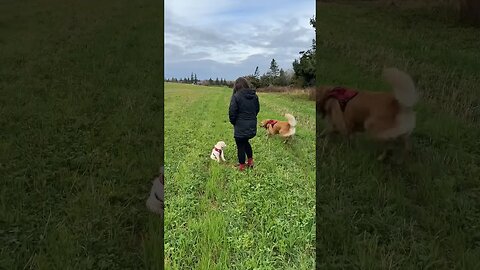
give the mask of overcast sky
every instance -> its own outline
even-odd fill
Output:
[[[315,15],[315,1],[311,0],[170,0],[165,2],[165,78],[175,77],[180,78],[190,76],[191,72],[196,73],[199,79],[205,79],[218,77],[233,80],[240,76],[252,74],[258,65],[261,74],[267,71],[272,57],[276,60],[280,67],[286,70],[291,69],[293,60],[299,56],[298,52],[309,49],[315,34],[313,29],[309,24],[309,19]]]

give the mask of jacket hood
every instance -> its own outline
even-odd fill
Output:
[[[247,99],[253,99],[256,95],[256,91],[252,89],[242,89],[237,92],[238,95],[242,95],[243,96]]]

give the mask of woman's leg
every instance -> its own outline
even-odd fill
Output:
[[[248,143],[249,142],[244,139],[236,138],[235,139],[237,147],[237,151],[238,159],[240,164],[245,164],[246,155],[245,153],[246,143]]]
[[[253,153],[251,145],[248,140],[246,140],[245,151],[247,158],[249,159],[253,158]]]

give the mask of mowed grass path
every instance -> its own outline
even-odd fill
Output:
[[[157,1],[136,2],[120,0],[93,1],[28,0],[24,1],[0,1],[0,269],[162,269],[162,221],[146,210],[145,203],[153,177],[158,171],[163,152],[162,81],[161,3]]]
[[[236,162],[236,148],[233,137],[233,128],[228,120],[228,108],[232,89],[165,83],[165,137],[166,181],[165,252],[167,269],[310,269],[314,268],[315,248],[315,107],[313,102],[285,95],[259,94],[261,108],[259,119],[268,118],[283,119],[283,113],[292,113],[298,120],[297,136],[291,144],[285,144],[278,138],[267,139],[263,130],[259,128],[257,136],[251,140],[256,166],[253,170],[238,173],[233,167]],[[227,145],[225,156],[228,164],[218,164],[209,157],[214,144],[223,139]]]
[[[319,57],[318,81],[323,84],[338,84],[363,89],[381,90],[388,89],[381,77],[382,66],[396,66],[409,72],[417,82],[422,98],[417,107],[417,127],[413,135],[413,156],[404,164],[382,163],[375,161],[380,146],[361,136],[349,147],[341,140],[318,139],[317,236],[317,257],[319,269],[480,269],[480,181],[479,80],[480,60],[478,30],[461,27],[428,10],[416,9],[389,9],[363,3],[361,4],[321,4],[317,16],[319,33],[317,50]],[[325,126],[322,120],[317,128],[321,130]]]

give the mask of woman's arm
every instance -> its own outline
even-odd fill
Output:
[[[258,114],[260,110],[260,106],[258,96],[257,96],[255,100],[256,100],[256,105],[255,103],[256,109],[256,113],[258,116]]]
[[[233,94],[232,96],[229,108],[229,119],[231,124],[234,125],[235,125],[237,119],[238,113],[238,106],[236,98]]]

